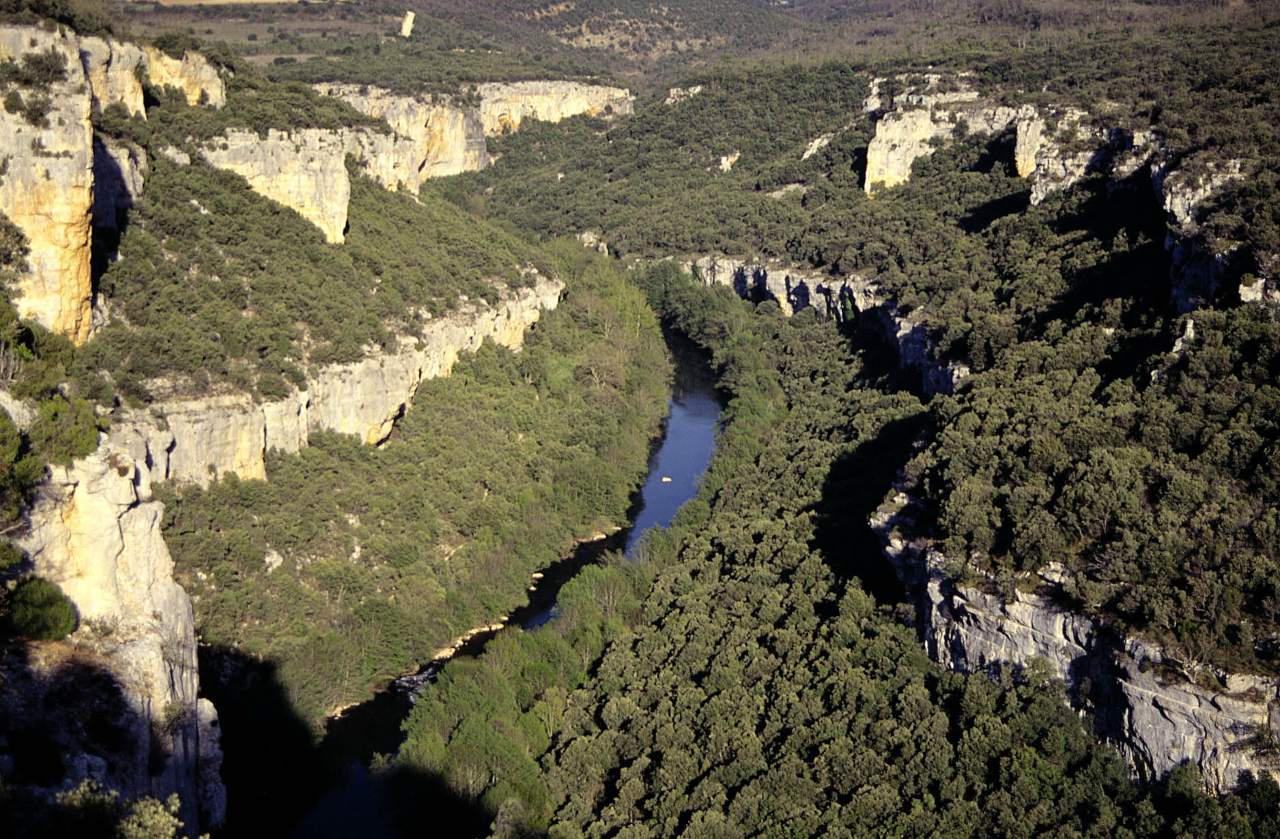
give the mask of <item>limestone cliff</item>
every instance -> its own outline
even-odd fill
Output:
[[[994,134],[1006,129],[1018,117],[1016,109],[982,100],[964,77],[945,77],[933,74],[919,77],[900,77],[898,82],[906,88],[893,102],[893,109],[883,114],[877,122],[874,136],[868,147],[864,188],[868,194],[904,183],[909,179],[912,165],[917,160],[931,155],[941,142],[955,135],[958,130],[978,134]],[[877,112],[882,106],[879,92],[885,80],[872,80]]]
[[[416,150],[417,183],[409,188],[416,190],[422,180],[484,169],[490,163],[478,110],[457,105],[446,96],[432,101],[417,97],[396,95],[380,88],[341,84],[319,84],[314,87],[322,94],[340,98],[362,113],[387,122],[395,134],[410,141]]]
[[[134,44],[96,37],[84,37],[79,43],[81,62],[90,86],[94,107],[103,109],[113,104],[121,104],[131,116],[145,117],[144,93],[140,75],[145,69],[147,58],[143,50]]]
[[[364,174],[388,190],[406,190],[414,194],[418,191],[423,180],[422,168],[415,144],[407,138],[365,128],[339,131],[346,153],[357,159]]]
[[[67,466],[54,466],[29,512],[29,531],[19,541],[38,575],[57,584],[76,607],[80,625],[69,640],[73,648],[102,662],[115,678],[130,708],[127,723],[136,754],[132,760],[107,761],[93,755],[69,756],[72,773],[97,780],[129,797],[148,795],[163,798],[176,791],[183,799],[183,819],[189,828],[217,826],[225,811],[225,792],[221,786],[216,712],[208,701],[199,699],[193,611],[189,598],[173,579],[173,563],[160,533],[163,506],[152,498],[148,469],[104,437],[97,451]]]
[[[448,375],[461,353],[476,350],[486,339],[515,350],[522,345],[525,332],[543,313],[556,307],[564,284],[537,275],[532,287],[507,293],[496,305],[467,304],[455,312],[429,321],[420,340],[404,340],[397,352],[374,355],[353,363],[321,368],[308,376],[308,388],[276,401],[260,404],[241,394],[161,403],[114,419],[111,432],[112,444],[146,466],[149,480],[201,484],[233,471],[243,478],[265,478],[265,455],[270,448],[294,453],[307,445],[310,433],[325,430],[355,435],[372,445],[385,439],[424,379]]]
[[[23,114],[0,109],[0,157],[4,162],[4,173],[0,180],[0,208],[27,237],[29,270],[15,289],[14,302],[20,314],[80,343],[90,337],[92,288],[90,268],[91,231],[90,218],[93,196],[93,136],[90,122],[91,94],[81,65],[79,45],[72,35],[33,27],[0,27],[0,60],[21,60],[22,56],[53,51],[65,61],[65,80],[51,83],[46,91],[51,107],[40,125],[32,125]]]
[[[236,129],[201,148],[201,155],[212,165],[241,175],[255,192],[293,209],[321,230],[327,242],[340,244],[344,240],[350,194],[350,181],[345,164],[346,138],[338,132],[315,129],[288,132],[271,129],[264,138],[253,132]]]
[[[1188,760],[1200,770],[1212,792],[1229,791],[1243,772],[1277,775],[1276,765],[1257,750],[1257,742],[1280,734],[1280,680],[1227,673],[1214,674],[1221,687],[1210,687],[1173,675],[1177,668],[1158,646],[1139,639],[1120,636],[1102,624],[1061,607],[1061,569],[1048,568],[1022,584],[1035,587],[1032,591],[1018,590],[1007,600],[978,585],[962,584],[947,576],[944,557],[915,536],[915,506],[906,492],[899,491],[872,516],[871,525],[879,533],[887,555],[915,601],[919,629],[931,658],[953,669],[980,673],[1003,665],[1026,666],[1034,659],[1046,661],[1052,674],[1066,682],[1072,704],[1090,713],[1098,735],[1114,743],[1137,773],[1153,778]]]
[[[523,121],[531,118],[551,122],[557,122],[579,114],[596,115],[607,112],[617,115],[632,114],[634,98],[627,89],[563,81],[526,81],[509,83],[488,83],[477,86],[481,100],[480,116],[485,134],[492,135],[518,130]]]
[[[226,102],[225,84],[217,68],[202,55],[192,52],[185,52],[181,59],[173,58],[155,47],[147,46],[145,50],[147,79],[152,86],[163,88],[175,88],[181,91],[191,106],[202,105],[217,108],[223,107]]]
[[[969,374],[968,366],[960,362],[941,362],[935,359],[922,311],[905,312],[889,297],[875,280],[855,274],[843,278],[773,260],[742,259],[717,255],[707,255],[683,262],[681,267],[688,273],[695,273],[706,285],[725,285],[745,299],[773,299],[788,316],[801,309],[813,307],[824,316],[840,321],[854,313],[867,317],[897,352],[900,367],[920,376],[921,389],[925,394],[952,393]]]

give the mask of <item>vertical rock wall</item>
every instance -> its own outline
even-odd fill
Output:
[[[251,131],[233,130],[220,139],[203,147],[200,154],[213,166],[233,172],[244,177],[255,192],[293,209],[321,230],[327,243],[340,243],[344,241],[350,193],[350,181],[345,164],[346,140],[340,133],[316,129],[287,132],[271,129],[264,138]]]
[[[88,83],[81,65],[79,44],[71,34],[32,27],[0,27],[0,60],[20,61],[26,56],[51,52],[64,60],[65,80],[49,84],[46,92],[20,91],[27,101],[46,94],[51,107],[41,123],[34,125],[22,114],[0,109],[0,157],[4,162],[0,185],[0,210],[27,236],[29,271],[16,287],[13,301],[20,315],[81,343],[89,337],[91,326],[92,288],[90,266],[91,244],[90,216],[93,199],[92,128],[90,122],[91,101]]]
[[[220,781],[216,711],[199,697],[193,610],[189,598],[172,577],[173,563],[159,530],[164,507],[152,498],[147,468],[104,437],[98,451],[67,466],[54,466],[29,514],[30,531],[20,540],[36,574],[57,584],[76,607],[80,626],[70,640],[80,649],[92,651],[106,662],[131,708],[131,740],[142,754],[134,761],[100,762],[89,755],[77,763],[82,773],[121,791],[127,797],[181,795],[183,821],[191,828],[216,826],[223,818],[226,797]]]

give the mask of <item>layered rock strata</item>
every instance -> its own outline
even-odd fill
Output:
[[[244,394],[164,402],[114,420],[111,432],[112,443],[148,467],[148,480],[205,484],[232,471],[242,478],[266,478],[265,457],[268,450],[295,452],[306,446],[311,432],[330,431],[359,436],[364,443],[377,444],[386,438],[423,380],[448,375],[461,353],[475,351],[486,339],[515,350],[521,348],[527,329],[558,302],[563,283],[535,275],[534,286],[511,292],[493,306],[469,304],[454,313],[428,321],[419,340],[404,340],[397,352],[378,354],[353,363],[324,367],[309,376],[307,388],[275,402],[257,403]]]
[[[966,672],[983,672],[1009,666],[1024,667],[1039,659],[1047,664],[1050,673],[1066,683],[1072,705],[1090,713],[1098,734],[1116,745],[1138,775],[1155,778],[1186,761],[1199,768],[1211,792],[1227,792],[1246,774],[1278,776],[1276,765],[1258,746],[1280,735],[1280,680],[1240,674],[1208,673],[1218,684],[1214,688],[1188,679],[1158,645],[1118,634],[1098,622],[1062,607],[1061,570],[1049,567],[1024,583],[1035,587],[1003,599],[985,586],[959,583],[947,574],[945,559],[924,540],[915,538],[915,504],[900,490],[873,515],[871,525],[879,533],[887,555],[915,601],[919,629],[930,656],[943,665]]]

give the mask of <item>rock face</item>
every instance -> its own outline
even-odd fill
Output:
[[[627,89],[560,81],[528,81],[509,83],[488,83],[477,86],[481,99],[480,114],[485,134],[494,135],[518,130],[523,121],[530,118],[551,122],[557,122],[579,114],[596,115],[607,112],[617,115],[632,114],[634,98]]]
[[[243,395],[165,402],[114,420],[111,432],[112,445],[146,466],[149,480],[204,484],[231,471],[243,478],[266,478],[265,455],[270,448],[294,453],[307,445],[310,433],[324,430],[356,435],[370,445],[384,440],[424,379],[448,375],[461,353],[474,351],[487,339],[512,349],[521,347],[526,330],[557,303],[564,284],[537,276],[532,287],[510,293],[495,306],[471,305],[429,322],[420,341],[404,341],[398,352],[376,355],[353,363],[322,368],[309,377],[307,391],[298,391],[281,400],[260,404]]]
[[[122,104],[130,115],[145,118],[144,96],[140,73],[145,70],[147,59],[142,49],[130,43],[95,37],[87,37],[80,40],[80,54],[82,65],[90,86],[95,107],[102,109],[117,103]]]
[[[353,156],[360,162],[363,173],[386,189],[393,191],[403,189],[416,194],[421,185],[423,178],[420,162],[414,143],[406,138],[364,128],[339,131],[346,154]]]
[[[788,316],[811,306],[824,316],[840,321],[855,314],[868,318],[897,351],[900,368],[919,374],[922,392],[927,396],[937,393],[952,393],[971,372],[966,364],[954,361],[943,363],[935,359],[922,312],[905,312],[887,295],[877,281],[855,274],[842,278],[773,260],[751,260],[708,254],[682,263],[682,269],[701,278],[706,285],[725,285],[745,299],[773,299]]]
[[[416,177],[411,189],[415,191],[424,179],[480,170],[488,166],[490,161],[485,143],[484,130],[478,110],[454,105],[451,100],[428,101],[417,97],[395,95],[381,88],[342,84],[321,84],[314,87],[322,94],[341,98],[362,113],[387,122],[398,137],[407,139],[414,149]]]
[[[406,11],[401,23],[400,32],[400,37],[407,39],[411,37],[413,31],[416,15],[414,11]]]
[[[1153,186],[1167,216],[1165,247],[1170,254],[1172,295],[1175,308],[1184,313],[1212,300],[1216,296],[1232,255],[1231,251],[1214,250],[1202,235],[1203,207],[1223,188],[1246,177],[1241,160],[1219,161],[1208,155],[1197,155],[1180,162],[1177,168],[1156,167],[1153,171]],[[1267,299],[1265,282],[1256,295],[1252,293],[1256,287],[1241,286],[1242,302],[1261,302]]]
[[[350,180],[345,166],[346,138],[337,132],[314,129],[287,132],[271,129],[264,139],[253,132],[236,129],[201,149],[201,154],[211,165],[242,175],[255,192],[293,209],[321,230],[328,243],[343,243],[350,195]]]
[[[895,98],[892,111],[883,114],[876,124],[875,134],[868,148],[864,188],[869,195],[880,189],[900,185],[909,179],[912,165],[917,160],[932,154],[940,142],[955,135],[958,129],[977,134],[994,134],[1006,129],[1018,116],[1014,108],[982,101],[964,78],[929,75],[921,77],[903,77],[898,80],[907,90]],[[884,80],[874,80],[876,111],[883,103],[878,92],[884,84]]]
[[[1168,675],[1175,669],[1158,646],[1138,639],[1121,637],[1093,620],[1059,607],[1059,569],[1043,569],[1033,592],[1018,591],[1008,601],[978,586],[959,584],[946,575],[943,557],[921,540],[912,540],[915,525],[913,505],[905,492],[899,492],[875,513],[870,524],[880,533],[886,553],[916,601],[918,624],[928,652],[936,661],[959,671],[982,672],[1005,666],[1027,666],[1034,658],[1046,661],[1052,674],[1066,682],[1072,704],[1091,713],[1097,734],[1117,745],[1133,769],[1143,777],[1154,778],[1187,760],[1199,768],[1212,792],[1227,792],[1244,772],[1277,775],[1275,765],[1255,750],[1258,734],[1280,735],[1280,680],[1224,673],[1216,674],[1222,687],[1215,689]]]
[[[29,513],[30,531],[20,541],[38,575],[57,584],[77,608],[79,627],[70,640],[77,649],[90,651],[105,663],[117,681],[133,713],[133,742],[140,744],[141,760],[108,763],[87,755],[79,764],[86,774],[129,796],[151,795],[163,798],[176,791],[184,801],[182,817],[189,828],[217,826],[225,810],[225,793],[220,782],[216,711],[207,700],[200,700],[192,603],[172,577],[173,564],[160,532],[163,505],[152,499],[148,469],[104,437],[97,451],[69,466],[54,466]]]
[[[0,60],[20,60],[23,56],[52,51],[65,60],[65,81],[50,83],[47,93],[51,107],[42,125],[31,125],[22,114],[0,109],[0,154],[6,162],[6,171],[0,181],[0,208],[24,233],[29,243],[28,272],[15,289],[14,302],[21,316],[32,319],[80,344],[90,336],[92,295],[90,265],[91,243],[90,215],[93,198],[93,136],[90,121],[91,97],[81,64],[79,45],[72,35],[30,27],[0,27]]]
[[[704,89],[704,85],[694,85],[689,87],[674,87],[669,89],[668,94],[664,101],[664,104],[671,105],[690,99],[702,93]]]
[[[186,51],[181,59],[173,58],[157,48],[149,46],[145,48],[147,78],[151,85],[162,88],[176,88],[182,92],[191,106],[204,105],[216,108],[222,108],[226,102],[225,84],[216,67],[200,54]]]

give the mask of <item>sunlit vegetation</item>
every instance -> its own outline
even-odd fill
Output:
[[[165,532],[183,584],[194,596],[203,639],[210,644],[232,645],[280,663],[280,675],[300,712],[311,722],[369,694],[388,680],[414,670],[453,638],[523,603],[530,575],[568,552],[574,539],[624,521],[631,492],[643,474],[651,438],[664,411],[668,364],[655,319],[636,290],[626,285],[617,268],[570,245],[559,249],[557,273],[569,282],[564,301],[535,327],[519,355],[487,345],[474,357],[462,361],[450,377],[424,382],[388,444],[375,449],[338,435],[317,435],[302,453],[269,458],[269,482],[224,480],[209,489],[168,496]],[[264,559],[271,551],[282,563],[274,569]]]

